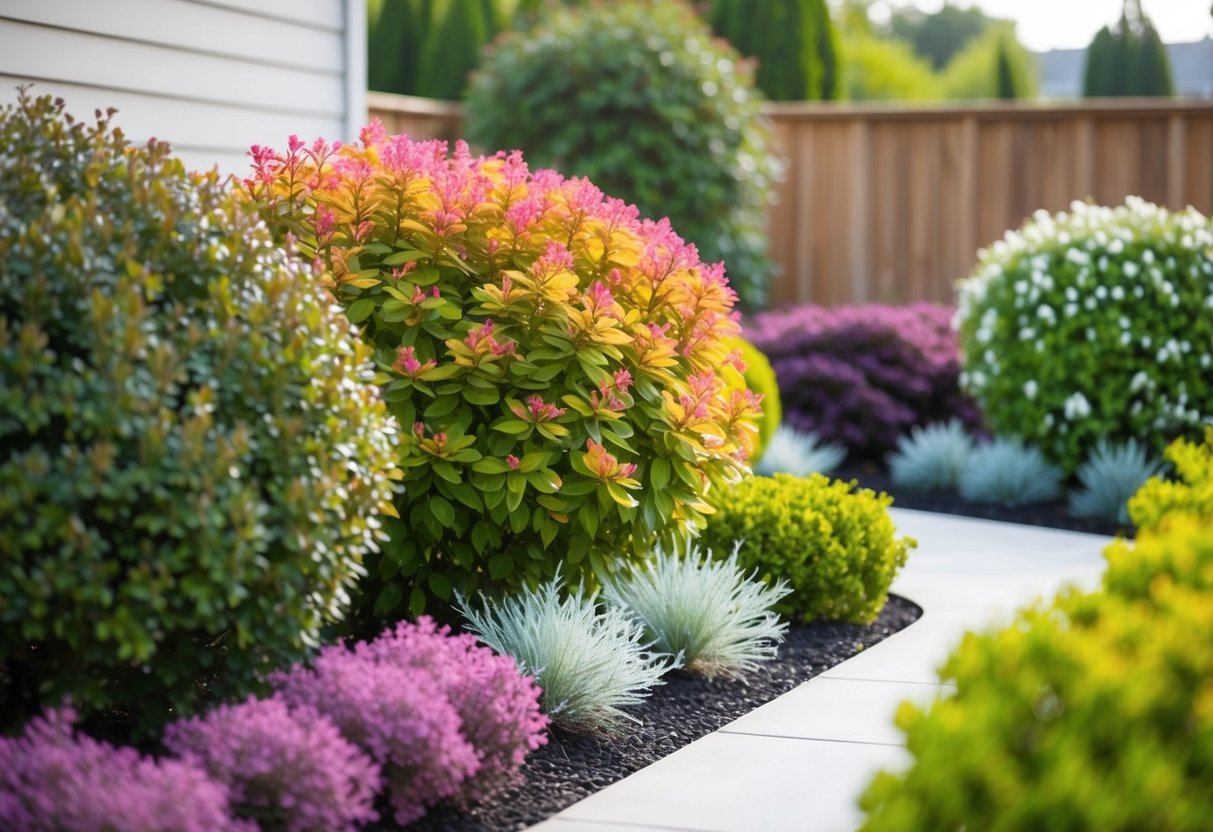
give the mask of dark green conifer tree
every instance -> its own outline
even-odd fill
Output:
[[[1083,93],[1087,97],[1126,96],[1170,96],[1174,94],[1174,82],[1168,53],[1152,23],[1142,12],[1139,0],[1126,0],[1120,21],[1113,28],[1103,27],[1087,49]]]
[[[840,92],[836,37],[825,0],[713,0],[708,17],[714,32],[729,41],[741,54],[758,59],[757,85],[771,100],[828,100],[837,98]]]

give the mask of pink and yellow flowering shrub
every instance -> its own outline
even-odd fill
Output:
[[[229,790],[234,813],[257,822],[261,832],[351,832],[365,822],[377,819],[372,805],[380,783],[380,768],[364,753],[343,737],[331,721],[309,708],[292,709],[279,698],[260,700],[251,698],[242,703],[217,707],[204,715],[167,725],[164,741],[167,748],[182,759],[200,766]]]
[[[676,544],[704,524],[710,489],[740,477],[751,445],[758,398],[746,390],[726,390],[720,368],[737,359],[725,340],[738,332],[733,309],[736,297],[720,265],[708,265],[663,221],[641,220],[635,207],[605,196],[588,181],[529,169],[519,152],[476,158],[460,143],[452,154],[444,143],[389,136],[375,123],[355,146],[290,141],[285,153],[254,147],[254,175],[244,183],[279,234],[296,236],[299,248],[327,268],[332,290],[376,351],[384,399],[406,430],[400,459],[407,473],[387,549],[372,572],[375,611],[388,613],[406,599],[416,615],[431,595],[447,600],[455,588],[470,596],[490,578],[498,588],[540,581],[561,572],[570,580],[611,569],[611,558],[648,551],[654,543]]]
[[[256,826],[230,817],[226,787],[209,779],[205,770],[191,763],[175,760],[158,761],[141,755],[134,748],[118,748],[74,731],[76,713],[71,707],[51,709],[29,721],[20,737],[0,737],[0,827],[11,832],[84,832],[88,830],[111,830],[115,832],[256,832]]]

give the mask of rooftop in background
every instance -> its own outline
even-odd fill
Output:
[[[1170,56],[1177,94],[1184,97],[1213,98],[1213,37],[1207,35],[1203,40],[1187,43],[1172,43],[1166,45]],[[1085,49],[1058,49],[1036,54],[1040,69],[1040,94],[1042,98],[1076,98],[1081,96],[1085,63]]]

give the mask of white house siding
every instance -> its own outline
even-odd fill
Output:
[[[118,108],[115,123],[135,142],[154,137],[168,140],[190,167],[240,173],[247,170],[247,148],[256,143],[283,146],[288,134],[350,140],[365,119],[365,0],[0,0],[0,103],[14,100],[18,84],[32,84],[33,93],[61,96],[76,117],[89,117],[95,109]]]

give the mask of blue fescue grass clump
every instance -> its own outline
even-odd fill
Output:
[[[923,428],[915,425],[910,435],[901,437],[897,451],[888,458],[890,475],[895,484],[916,490],[953,490],[957,488],[960,476],[974,448],[974,441],[962,423],[954,419],[944,423],[936,423]]]
[[[1019,438],[998,438],[988,443],[974,447],[960,475],[958,483],[961,497],[972,502],[1016,506],[1047,501],[1059,496],[1062,477],[1060,469],[1048,463],[1038,447],[1027,445]]]
[[[1130,522],[1127,506],[1128,500],[1148,479],[1161,471],[1162,464],[1150,455],[1144,446],[1132,438],[1121,445],[1101,440],[1078,470],[1077,475],[1081,487],[1070,495],[1069,510],[1073,516],[1111,521],[1126,525]]]
[[[599,607],[596,595],[586,593],[583,586],[561,598],[561,578],[494,602],[481,594],[481,610],[473,609],[465,598],[457,594],[455,607],[469,621],[469,629],[494,651],[514,657],[523,672],[534,677],[542,689],[541,706],[556,726],[574,733],[608,733],[618,730],[625,720],[635,719],[620,708],[643,701],[662,676],[680,663],[676,657],[651,650],[642,626],[617,606]]]
[[[736,548],[727,559],[719,559],[693,548],[683,556],[658,551],[650,561],[606,585],[603,593],[607,601],[623,610],[642,626],[657,650],[682,656],[686,671],[709,678],[719,676],[737,678],[758,668],[757,662],[774,658],[788,627],[771,608],[792,590],[783,579],[770,585],[742,572]]]
[[[772,437],[755,468],[756,473],[769,476],[779,473],[785,473],[804,478],[814,473],[829,474],[841,464],[847,453],[843,446],[833,443],[824,443],[815,433],[799,431],[785,425],[780,425]]]

